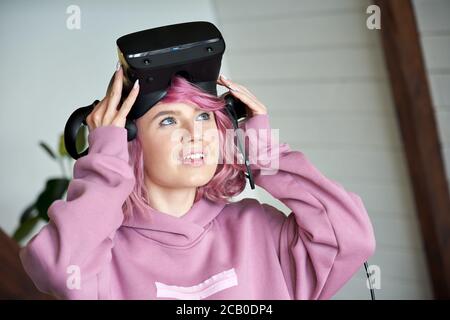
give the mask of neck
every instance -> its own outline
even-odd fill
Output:
[[[196,194],[196,187],[180,188],[169,188],[155,184],[147,178],[145,183],[148,191],[148,200],[151,207],[156,210],[176,217],[180,217],[184,215],[193,205]]]

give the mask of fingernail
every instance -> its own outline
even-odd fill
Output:
[[[116,71],[118,71],[119,70],[121,66],[120,61],[117,61],[116,67]]]
[[[133,90],[134,89],[138,88],[139,84],[139,79],[137,79],[134,84],[133,86]]]

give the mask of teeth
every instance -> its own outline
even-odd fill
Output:
[[[204,158],[204,154],[202,153],[193,153],[195,154],[190,154],[184,157],[184,160],[189,159],[197,159],[201,158],[202,159]]]

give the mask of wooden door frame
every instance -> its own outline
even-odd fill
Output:
[[[436,118],[429,87],[413,5],[410,0],[374,0],[374,4],[380,6],[381,18],[381,36],[385,58],[395,105],[396,114],[401,133],[405,153],[424,245],[430,277],[432,282],[434,297],[438,299],[450,299],[450,193],[445,171],[441,145],[438,132]]]

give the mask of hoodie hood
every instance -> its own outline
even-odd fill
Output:
[[[161,212],[156,209],[149,207],[145,213],[135,207],[132,216],[126,218],[122,224],[123,227],[132,228],[137,232],[146,237],[165,245],[181,247],[189,246],[201,238],[204,233],[212,226],[212,222],[227,204],[225,203],[217,203],[203,197],[194,203],[190,209],[181,217],[176,217],[166,213]]]

